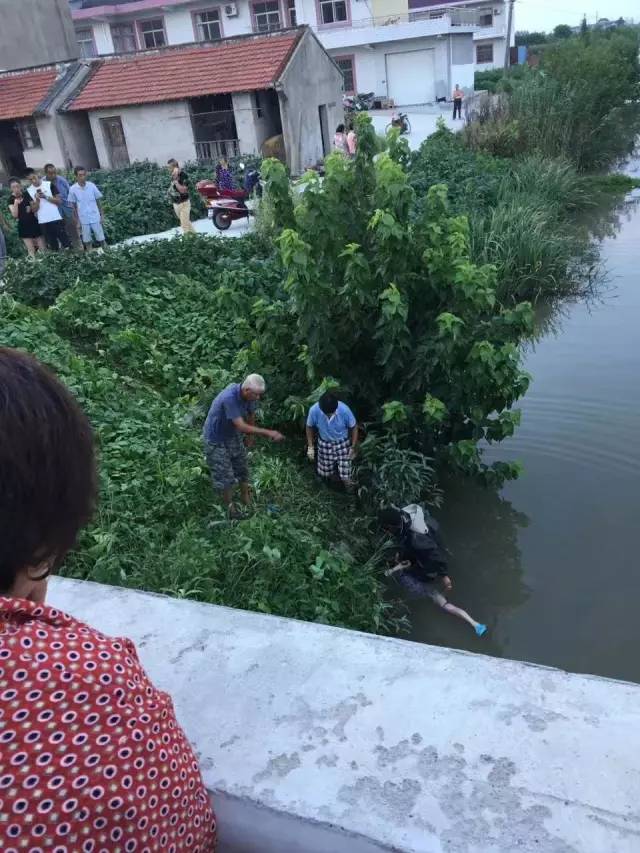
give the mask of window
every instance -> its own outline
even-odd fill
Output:
[[[135,34],[135,29],[133,23],[123,23],[121,24],[111,24],[111,34],[114,48],[114,52],[119,53],[137,50],[137,44]]]
[[[141,41],[141,47],[149,49],[165,46],[166,42],[163,18],[157,18],[138,22]]]
[[[296,11],[295,0],[287,0],[287,5],[288,27],[297,27],[297,15]]]
[[[493,12],[484,13],[480,14],[479,19],[479,25],[485,27],[491,27],[493,24]]]
[[[92,28],[88,27],[86,28],[76,30],[76,39],[80,49],[80,58],[88,58],[95,57],[97,53],[94,41]]]
[[[200,12],[195,14],[196,37],[198,41],[208,42],[217,40],[222,37],[222,31],[220,21],[220,12],[218,8],[213,10]]]
[[[17,127],[19,132],[23,148],[26,150],[41,149],[42,146],[35,119],[31,118],[22,120],[17,123]]]
[[[254,95],[255,117],[259,119],[263,117],[263,113],[261,105],[260,96],[259,92],[255,92]]]
[[[493,63],[493,44],[489,43],[490,44],[478,44],[476,47],[476,61],[478,64],[487,63]]]
[[[253,3],[254,29],[257,32],[267,32],[280,29],[281,28],[279,0],[268,0],[268,2],[257,2]]]
[[[355,79],[354,60],[352,56],[347,57],[336,57],[335,60],[343,75],[343,88],[344,92],[349,93],[355,92]]]
[[[320,18],[320,24],[327,25],[339,23],[348,21],[347,4],[346,0],[319,0]]]

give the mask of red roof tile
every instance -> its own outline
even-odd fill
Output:
[[[88,110],[100,108],[179,100],[207,95],[251,91],[269,88],[277,81],[301,35],[301,31],[252,38],[244,38],[215,45],[183,49],[172,49],[103,61],[67,109],[73,110]]]
[[[32,115],[57,78],[57,73],[54,69],[47,71],[0,75],[0,120],[24,118]]]

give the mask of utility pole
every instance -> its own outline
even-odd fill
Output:
[[[510,65],[510,49],[511,35],[513,20],[513,12],[514,0],[509,0],[508,21],[507,25],[506,48],[505,47],[504,66],[506,71]]]

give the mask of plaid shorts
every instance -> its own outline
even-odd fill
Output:
[[[352,481],[351,441],[348,439],[332,442],[318,438],[317,445],[317,471],[319,476],[327,478],[332,476],[336,465],[337,465],[339,476],[342,481]]]
[[[241,436],[238,432],[232,439],[220,444],[214,444],[205,441],[205,456],[210,470],[212,483],[215,489],[223,490],[241,482],[248,482],[249,477],[246,448]]]

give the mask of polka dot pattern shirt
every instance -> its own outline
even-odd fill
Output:
[[[54,608],[19,599],[0,598],[0,848],[6,853],[183,853],[212,853],[215,848],[215,820],[194,753],[175,717],[171,698],[151,685],[131,640],[108,637]]]

